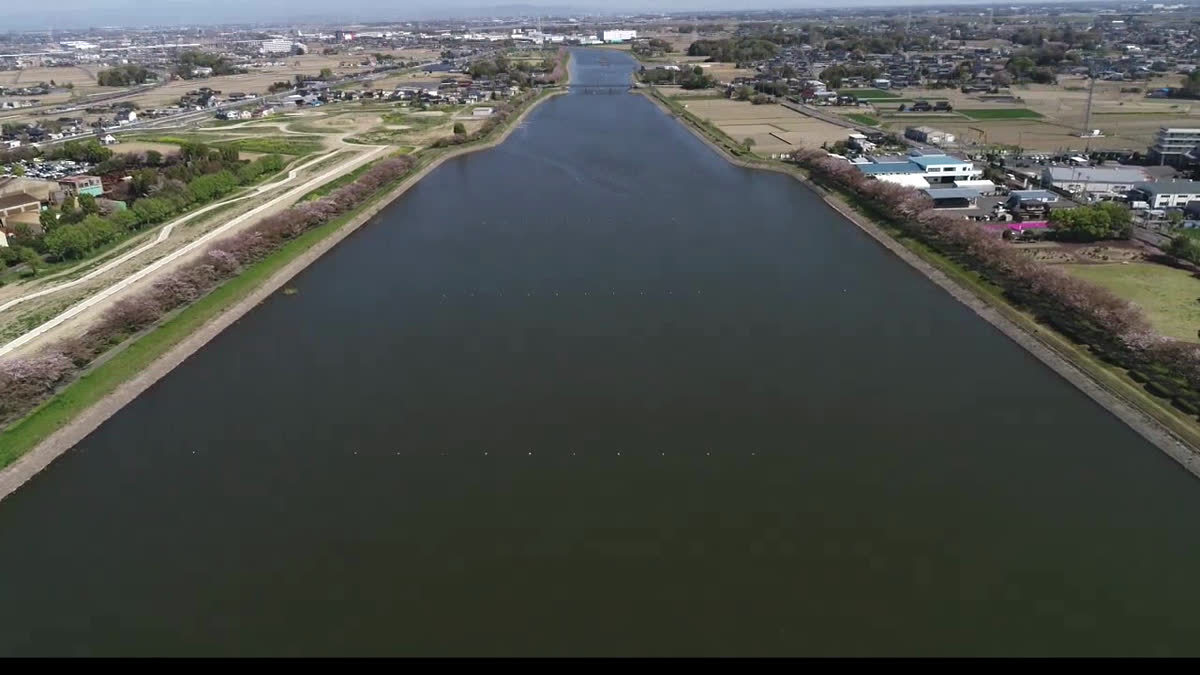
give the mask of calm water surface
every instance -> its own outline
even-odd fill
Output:
[[[1200,484],[1157,450],[837,215],[794,179],[732,167],[642,97],[578,88],[539,107],[501,148],[450,161],[294,281],[296,296],[277,295],[232,327],[0,506],[0,654],[656,654],[1143,654],[1200,652]],[[633,64],[618,52],[576,51],[576,84],[624,83]]]

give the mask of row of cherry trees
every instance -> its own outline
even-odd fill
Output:
[[[1188,411],[1200,402],[1200,346],[1164,336],[1153,331],[1142,311],[1104,289],[1039,262],[968,220],[935,211],[930,200],[921,191],[869,178],[848,163],[829,156],[822,150],[801,151],[796,158],[819,183],[831,184],[856,196],[864,205],[895,226],[981,274],[1003,289],[1008,297],[1109,362],[1131,369],[1141,378],[1158,384],[1152,391],[1176,400],[1178,405]]]
[[[237,274],[246,266],[261,260],[301,234],[346,213],[412,169],[414,162],[410,157],[398,157],[381,161],[350,183],[317,200],[302,203],[260,221],[246,230],[212,244],[200,258],[185,265],[156,282],[148,289],[117,303],[94,325],[84,333],[49,346],[34,356],[0,360],[0,422],[7,422],[24,414],[53,393],[54,389],[104,352],[159,320],[167,313],[193,302]]]

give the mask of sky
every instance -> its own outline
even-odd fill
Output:
[[[81,28],[110,26],[189,25],[244,22],[298,22],[315,21],[349,23],[360,21],[419,20],[460,16],[485,16],[492,12],[507,14],[536,13],[540,10],[557,14],[573,12],[661,12],[748,9],[796,9],[831,6],[826,0],[55,0],[39,3],[20,0],[3,0],[0,4],[0,29]],[[836,5],[843,8],[886,5],[949,4],[946,0],[840,0]],[[976,0],[988,4],[1012,4],[1011,0],[993,3],[986,0]]]

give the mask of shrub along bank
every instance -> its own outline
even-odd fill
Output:
[[[821,150],[797,152],[798,163],[808,168],[814,181],[845,191],[875,216],[909,236],[929,246],[999,287],[1009,299],[1107,362],[1130,370],[1130,377],[1143,384],[1148,392],[1171,401],[1176,408],[1193,415],[1200,412],[1200,346],[1157,334],[1139,308],[1094,285],[1036,261],[970,221],[934,211],[928,198],[917,190],[870,179],[844,161],[829,157]]]

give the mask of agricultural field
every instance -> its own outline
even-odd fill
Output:
[[[1200,328],[1200,279],[1188,271],[1148,262],[1111,264],[1073,264],[1061,266],[1073,275],[1106,288],[1122,298],[1137,304],[1147,315],[1154,327],[1165,335],[1193,342],[1200,342],[1197,332]]]
[[[1089,82],[1086,78],[1062,77],[1056,85],[1026,84],[1012,86],[1013,99],[1005,100],[977,93],[965,94],[955,89],[934,89],[906,88],[902,92],[905,99],[947,99],[954,107],[959,120],[936,120],[886,114],[894,101],[875,101],[888,129],[901,132],[906,124],[919,121],[955,134],[966,144],[990,144],[1019,145],[1027,150],[1048,151],[1125,149],[1144,151],[1160,126],[1200,126],[1200,105],[1189,101],[1145,98],[1145,92],[1156,87],[1181,85],[1181,75],[1155,77],[1147,83],[1097,81],[1095,85],[1091,120],[1087,128],[1101,130],[1103,137],[1081,138],[1087,104]],[[1013,109],[1025,111],[1014,117]]]
[[[836,90],[840,96],[853,96],[859,99],[901,99],[900,95],[894,92],[871,88],[845,88]]]
[[[843,115],[844,117],[857,123],[872,126],[880,126],[881,122],[878,118],[869,115],[857,113],[848,113]]]
[[[688,111],[712,123],[723,132],[739,143],[748,138],[753,141],[755,153],[766,154],[792,152],[802,147],[818,147],[823,144],[845,139],[847,132],[843,127],[812,118],[776,104],[754,105],[750,103],[725,99],[707,99],[682,103]]]
[[[1020,108],[1002,108],[1000,109],[968,109],[958,110],[959,113],[973,120],[1001,120],[1024,119],[1041,119],[1042,115],[1032,110]]]

